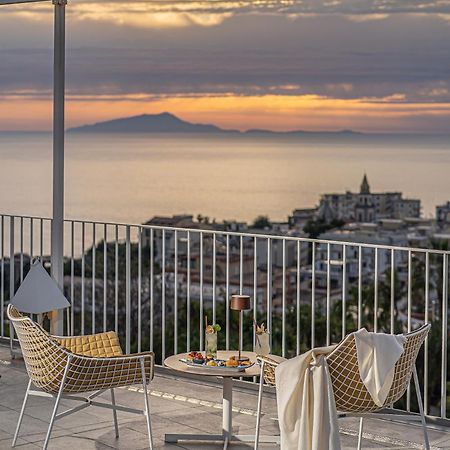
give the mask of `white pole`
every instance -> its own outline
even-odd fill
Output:
[[[64,242],[63,238],[64,220],[64,138],[65,122],[64,113],[65,91],[65,12],[66,0],[53,0],[54,8],[54,59],[53,98],[53,217],[51,229],[51,272],[53,277],[62,289],[63,287],[63,246]],[[52,313],[51,330],[53,334],[63,335],[63,314],[62,310]]]

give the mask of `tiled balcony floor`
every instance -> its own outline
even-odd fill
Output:
[[[196,449],[205,450],[222,448],[219,444],[164,444],[164,433],[216,433],[221,431],[221,388],[219,384],[199,382],[177,377],[165,372],[157,375],[151,385],[151,397],[152,421],[156,449]],[[112,449],[134,450],[148,448],[144,417],[118,412],[120,437],[115,439],[111,410],[90,407],[82,411],[56,422],[49,448],[78,450],[93,449],[101,450]],[[26,387],[27,377],[21,358],[11,361],[8,348],[0,346],[0,449],[9,449]],[[368,420],[365,424],[364,449],[402,449],[423,448],[420,427],[378,420]],[[17,447],[22,450],[42,448],[48,422],[51,413],[52,401],[46,398],[30,397]],[[233,393],[235,410],[233,417],[234,431],[243,434],[253,434],[255,423],[256,391],[236,385]],[[262,420],[262,434],[277,434],[275,398],[267,394],[264,400],[265,415]],[[343,450],[356,448],[357,423],[355,419],[342,419],[341,424]],[[117,389],[116,403],[139,408],[143,403],[143,397],[137,385],[136,389]],[[434,427],[429,431],[433,449],[450,449],[450,430]],[[250,449],[252,445],[231,445],[231,449]],[[261,449],[278,448],[271,445],[261,445]],[[62,401],[63,406],[73,406],[72,402]],[[107,393],[105,399],[110,400]]]

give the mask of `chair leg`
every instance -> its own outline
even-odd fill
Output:
[[[258,396],[257,413],[256,424],[255,437],[254,450],[258,450],[260,431],[261,407],[262,409],[262,398],[264,379],[264,360],[261,364],[260,379],[259,391]]]
[[[65,382],[70,364],[72,358],[69,355],[68,361],[66,365],[59,389],[55,404],[53,410],[51,418],[45,440],[43,448],[43,450],[46,450],[47,448],[50,437],[60,401],[62,393],[64,388]]]
[[[110,389],[111,397],[111,403],[114,408],[113,411],[113,417],[116,435],[116,438],[120,437],[119,436],[119,432],[117,416],[117,412],[115,408],[116,405],[115,400],[115,396],[114,389],[112,388]]]
[[[360,420],[359,428],[358,443],[357,450],[361,450],[362,446],[363,430],[363,417],[361,417]]]
[[[149,446],[150,450],[154,449],[153,448],[153,439],[151,427],[150,411],[149,404],[147,389],[147,386],[145,370],[145,363],[144,359],[141,359],[140,362],[141,363],[142,381],[144,393],[145,405],[145,412],[147,424],[147,428],[149,441]]]
[[[19,417],[14,436],[12,444],[12,447],[14,447],[18,436],[24,413],[29,394],[29,392],[31,385],[31,380],[30,378],[27,388],[23,403],[21,409]]]
[[[415,364],[413,370],[413,375],[418,404],[419,406],[419,411],[421,416],[422,428],[423,429],[425,449],[430,450],[429,438],[428,435],[426,422],[424,412],[421,393],[420,388],[417,372]]]

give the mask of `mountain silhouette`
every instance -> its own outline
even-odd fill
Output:
[[[201,124],[191,123],[183,120],[170,113],[165,112],[158,114],[146,114],[96,123],[91,125],[87,125],[67,130],[73,132],[94,132],[109,133],[113,132],[124,133],[217,133],[221,133],[238,132],[234,130],[225,130],[214,125],[208,124]]]

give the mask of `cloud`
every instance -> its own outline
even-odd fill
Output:
[[[361,22],[383,20],[393,14],[407,14],[434,15],[447,21],[450,14],[450,0],[335,0],[242,0],[232,1],[214,0],[202,1],[188,0],[178,1],[170,0],[160,1],[138,0],[111,0],[104,2],[89,0],[79,0],[69,4],[67,9],[69,17],[73,20],[111,23],[122,26],[156,29],[163,28],[176,28],[192,26],[216,26],[236,15],[254,14],[277,15],[293,19],[323,15],[340,15],[352,21]],[[34,21],[50,21],[47,5],[37,4],[30,6],[9,6],[1,12]]]
[[[127,2],[120,0],[110,0],[107,4],[118,5],[123,10],[127,10],[129,3],[139,5],[148,11],[161,12],[219,13],[265,13],[300,14],[304,13],[325,14],[356,14],[360,15],[377,14],[410,13],[450,13],[450,1],[446,0],[339,0],[335,1],[325,0],[244,0],[231,1],[223,0],[206,0],[202,1],[190,0],[177,1],[171,0],[158,1],[134,0]],[[94,3],[93,0],[80,0],[76,2],[81,6]]]
[[[384,20],[388,18],[390,14],[381,14],[374,13],[370,14],[351,14],[347,15],[347,18],[352,21],[357,22],[365,22],[377,20]]]
[[[435,13],[405,14],[399,7],[427,11],[445,9],[447,2],[342,1],[316,2],[247,1],[174,2],[166,1],[144,2],[133,0],[127,3],[115,1],[103,3],[96,9],[93,2],[79,0],[68,5],[67,36],[67,74],[68,112],[76,105],[95,104],[97,116],[101,106],[118,114],[120,106],[129,113],[131,105],[140,111],[183,99],[183,106],[192,98],[192,107],[200,106],[200,99],[242,98],[244,103],[249,99],[281,99],[286,103],[309,95],[321,99],[317,107],[329,107],[331,101],[362,102],[366,105],[436,105],[433,111],[450,104],[450,67],[447,60],[450,49],[450,26]],[[0,17],[0,97],[3,102],[32,105],[50,100],[52,85],[52,5],[34,5],[28,9],[4,8]],[[435,123],[450,128],[447,116],[440,110]],[[361,121],[346,106],[350,118],[361,127]],[[221,100],[221,104],[238,108],[238,103]],[[0,127],[12,122],[3,116]],[[427,112],[426,128],[434,115]],[[29,123],[42,125],[40,116]],[[250,112],[239,117],[251,121]],[[30,26],[30,10],[36,21]],[[394,126],[386,116],[386,128]],[[83,118],[87,119],[91,113],[88,109]],[[414,114],[409,108],[408,118]],[[18,16],[12,20],[12,11]],[[373,120],[367,115],[366,122]],[[262,107],[266,104],[254,102]]]

